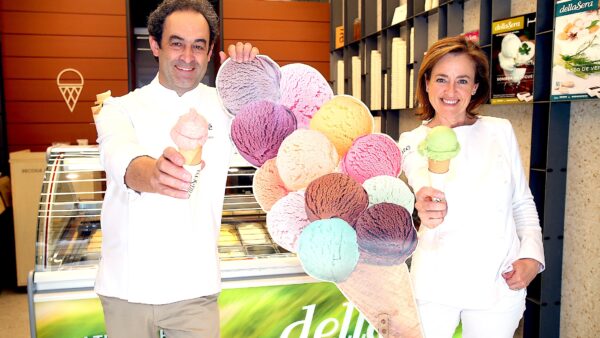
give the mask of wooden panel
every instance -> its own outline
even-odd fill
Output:
[[[9,101],[5,103],[6,119],[6,123],[85,123],[83,122],[91,123],[93,119],[90,107],[94,105],[94,101],[87,101],[79,100],[76,105],[73,112],[69,111],[64,101],[55,101],[51,102],[45,101],[40,102],[30,101]]]
[[[265,41],[247,40],[258,47],[261,54],[267,55],[275,60],[292,61],[303,62],[310,61],[329,62],[329,42],[301,42],[279,41]],[[238,40],[224,40],[225,46],[235,42]]]
[[[330,23],[330,5],[326,3],[294,2],[275,1],[253,0],[225,0],[222,2],[223,8],[223,19],[261,19],[291,21],[318,21]]]
[[[48,13],[16,12],[1,12],[1,25],[0,29],[4,33],[30,34],[37,35],[58,35],[91,36],[111,36],[126,37],[126,16],[102,15],[76,14]]]
[[[230,40],[242,41],[249,40],[268,40],[291,41],[317,41],[329,43],[329,22],[305,22],[283,21],[251,20],[235,19],[229,19],[223,23],[223,37]]]
[[[5,57],[3,60],[3,70],[5,79],[55,79],[61,70],[68,68],[72,68],[76,69],[84,75],[85,80],[128,80],[128,70],[127,59],[92,59],[70,58],[36,58],[14,57]]]
[[[66,13],[79,13],[102,14],[113,14],[126,15],[126,0],[102,0],[98,1],[94,0],[53,0],[49,1],[31,0],[0,0],[0,10],[28,11],[37,12]]]
[[[5,92],[5,101],[58,101],[63,102],[63,98],[57,86],[56,81],[50,80],[4,80]],[[99,80],[91,80],[85,82],[78,100],[87,101],[96,101],[95,94],[111,89],[113,96],[120,96],[128,93],[128,84],[126,80],[117,80],[113,81]]]
[[[14,35],[10,34],[2,35],[3,41],[2,56],[48,57],[58,57],[63,58],[67,57],[80,58],[90,57],[91,58],[127,58],[127,41],[125,37],[87,37],[65,36]]]
[[[87,138],[90,143],[95,143],[97,136],[95,125],[91,123],[70,123],[68,124],[7,124],[7,131],[8,143],[12,146],[23,144],[24,145],[44,145],[48,146],[55,142],[67,142],[76,144],[76,139]]]

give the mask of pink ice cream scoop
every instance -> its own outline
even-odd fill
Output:
[[[279,149],[276,160],[276,164],[281,178],[288,190],[295,191],[306,188],[311,181],[323,175],[334,172],[338,164],[339,158],[334,146],[325,135],[317,131],[304,129],[297,129],[284,140]]]
[[[359,249],[361,250],[361,261],[372,264],[389,265],[393,265],[403,263],[412,253],[416,247],[417,243],[417,234],[412,222],[412,215],[403,207],[396,204],[383,202],[372,206],[365,210],[358,218],[355,226],[358,238]]]
[[[253,180],[253,193],[258,203],[265,212],[269,212],[273,205],[280,199],[289,193],[280,177],[276,165],[276,159],[274,158],[268,160],[259,168],[255,172]]]
[[[341,162],[341,167],[342,171],[362,184],[366,180],[372,177],[383,175],[397,177],[401,171],[401,153],[398,146],[390,136],[383,134],[370,134],[356,138]]]
[[[281,67],[281,83],[280,87],[281,95],[280,103],[289,108],[296,117],[298,124],[298,128],[308,129],[310,120],[314,114],[322,105],[333,97],[333,92],[329,84],[322,74],[314,68],[305,64],[297,63],[293,63]]]
[[[189,112],[179,117],[178,121],[171,130],[170,134],[172,139],[178,148],[179,152],[184,156],[188,165],[195,165],[201,163],[202,147],[208,139],[208,123],[206,119],[192,108]]]
[[[254,166],[259,167],[268,160],[275,157],[283,140],[296,129],[296,120],[293,114],[282,105],[270,101],[262,100],[260,101],[252,102],[242,107],[232,122],[231,129],[231,137],[241,156]]]
[[[267,214],[267,228],[273,240],[282,247],[291,252],[297,252],[298,248],[298,240],[304,228],[310,224],[305,209],[305,200],[304,191],[292,192],[280,199],[275,203]]]
[[[268,57],[263,55],[259,55],[250,62],[236,62],[228,58],[220,67],[216,77],[216,90],[223,105],[231,115],[237,115],[242,107],[248,103],[263,100],[269,100],[273,102],[278,102],[280,98],[280,87],[281,73],[278,65]]]
[[[308,186],[305,193],[306,205],[306,209],[309,220],[314,221],[319,219],[340,218],[344,220],[353,226],[359,216],[368,206],[368,196],[363,186],[347,175],[340,173],[331,173],[320,177],[311,182]]]

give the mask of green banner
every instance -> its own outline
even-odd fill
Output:
[[[219,298],[221,321],[221,338],[266,338],[270,337],[293,338],[358,337],[365,338],[378,337],[376,331],[331,282],[314,283],[231,289],[224,289]],[[39,302],[35,303],[37,338],[105,338],[104,318],[99,298],[83,299]]]

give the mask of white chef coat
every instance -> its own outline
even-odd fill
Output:
[[[102,256],[96,281],[95,289],[98,294],[118,298],[137,303],[154,304],[164,304],[214,294],[220,292],[220,275],[217,242],[219,233],[227,173],[232,148],[229,136],[230,119],[222,109],[215,89],[202,84],[180,96],[160,84],[157,76],[150,84],[121,97],[106,100],[100,113],[95,119],[100,147],[101,161],[107,175],[107,186],[101,216],[103,237]],[[128,188],[124,182],[125,171],[134,158],[144,155],[158,158],[168,146],[176,147],[170,136],[170,131],[180,117],[193,107],[209,121],[209,134],[202,156],[206,165],[199,175],[198,183],[189,200],[177,199],[154,193],[138,193]]]
[[[475,309],[488,308],[500,298],[516,291],[510,290],[501,274],[511,267],[511,263],[520,258],[533,258],[542,264],[541,271],[545,265],[541,232],[537,211],[521,163],[518,145],[510,122],[505,119],[481,116],[474,124],[454,128],[461,148],[457,156],[451,160],[449,172],[445,175],[444,190],[448,206],[448,211],[443,223],[433,229],[421,225],[418,235],[419,243],[412,257],[411,274],[417,299],[464,308]],[[418,145],[426,136],[430,128],[422,124],[414,130],[401,134],[399,142],[403,157],[402,166],[409,183],[416,193],[422,186],[431,186],[427,159],[418,153]]]

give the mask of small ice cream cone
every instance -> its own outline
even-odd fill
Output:
[[[185,159],[185,165],[192,165],[190,166],[198,165],[201,163],[202,157],[202,146],[192,149],[179,149],[179,151],[183,156]]]
[[[428,168],[431,173],[439,174],[443,174],[448,172],[450,163],[450,159],[445,160],[441,161],[437,161],[432,159],[429,159],[429,161]]]
[[[375,328],[382,337],[399,338],[422,338],[423,334],[416,304],[413,294],[411,281],[407,265],[404,263],[390,266],[359,263],[346,281],[337,283],[337,286]]]

